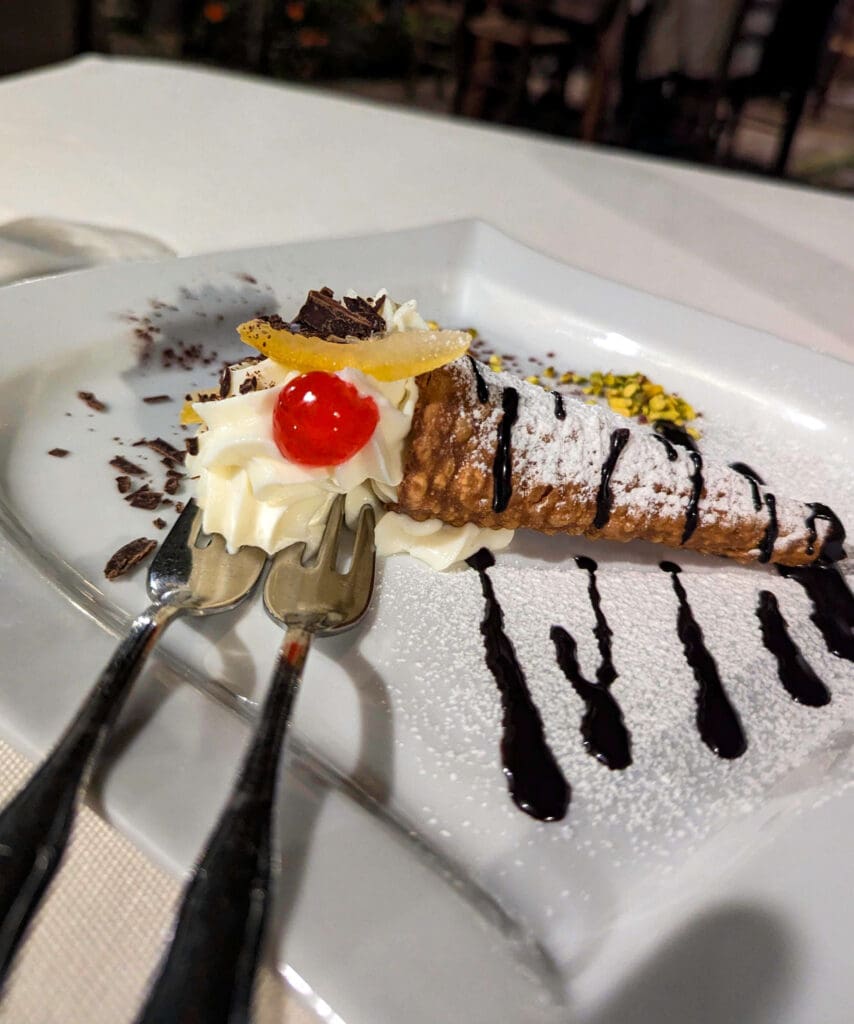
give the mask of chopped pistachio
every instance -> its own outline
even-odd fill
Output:
[[[556,372],[553,366],[547,366],[544,370],[542,375],[548,379],[552,379],[556,376]]]
[[[536,375],[528,375],[525,379],[528,383],[536,385],[540,383],[540,378]]]

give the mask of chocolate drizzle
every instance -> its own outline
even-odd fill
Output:
[[[489,390],[485,380],[481,373],[477,362],[470,354],[468,357],[475,380],[476,386],[476,392],[478,400],[481,404],[486,403],[489,398]]]
[[[520,809],[536,819],[545,821],[560,820],[565,816],[571,797],[571,789],[546,742],[542,720],[532,698],[512,643],[503,628],[503,614],[487,571],[495,563],[492,555],[485,547],[467,559],[467,563],[478,572],[485,601],[485,614],[480,627],[484,640],[486,661],[500,692],[503,712],[501,750],[502,762],[511,797]]]
[[[732,759],[740,757],[747,749],[747,742],[738,714],[730,702],[720,678],[715,660],[705,645],[702,630],[694,618],[684,589],[678,577],[682,569],[674,563],[665,561],[660,563],[660,569],[671,574],[673,587],[679,602],[677,630],[688,663],[691,667],[698,686],[696,697],[697,710],[696,723],[703,742],[721,758]]]
[[[594,631],[600,655],[600,664],[596,674],[598,683],[608,686],[617,678],[617,673],[612,660],[612,642],[613,633],[601,608],[601,600],[596,577],[598,566],[594,559],[584,556],[578,556],[574,559],[578,567],[588,573],[588,593],[594,613],[596,624]]]
[[[512,429],[518,414],[518,392],[513,387],[507,387],[502,394],[502,403],[503,415],[498,428],[498,438],[493,467],[494,486],[492,508],[493,512],[500,513],[506,510],[512,494],[512,460],[511,445]]]
[[[675,445],[686,449],[693,466],[691,477],[691,491],[686,509],[685,523],[680,543],[684,546],[696,530],[699,514],[699,505],[704,485],[702,457],[694,440],[685,429],[669,421],[658,420],[653,423],[654,436],[665,446],[669,461],[675,461],[678,456]]]
[[[699,510],[699,504],[704,484],[703,473],[703,462],[702,457],[695,447],[689,450],[688,455],[693,464],[693,472],[691,476],[692,489],[686,509],[685,523],[681,540],[682,545],[686,544],[695,531],[698,522]]]
[[[667,438],[655,432],[652,436],[663,445],[666,451],[668,459],[672,462],[677,460],[678,456],[678,452],[672,443]]]
[[[576,655],[576,642],[566,629],[556,625],[551,628],[550,636],[555,645],[557,662],[575,690],[585,703],[585,711],[580,724],[585,747],[593,756],[612,769],[624,769],[632,763],[630,735],[626,727],[620,706],[610,691],[610,686],[618,677],[612,658],[612,631],[603,612],[596,577],[597,563],[591,558],[580,556],[575,559],[577,565],[589,574],[588,592],[596,621],[594,631],[600,655],[595,684],[586,679],[580,671]]]
[[[762,498],[759,490],[759,486],[764,485],[764,481],[752,468],[745,464],[740,462],[730,464],[730,468],[744,477],[750,482],[752,498],[755,512],[761,510],[762,506]]]
[[[760,555],[758,559],[759,563],[766,563],[770,561],[778,534],[778,524],[776,508],[776,498],[772,493],[766,492],[764,498],[769,517],[765,532],[759,544]]]
[[[613,500],[610,484],[612,474],[621,453],[630,438],[630,431],[626,428],[618,428],[613,431],[610,438],[609,454],[602,466],[599,488],[596,501],[596,512],[593,522],[594,529],[601,529],[609,522]]]
[[[562,626],[553,625],[550,631],[550,636],[555,645],[557,662],[576,692],[586,705],[581,721],[581,732],[586,750],[609,768],[614,770],[624,769],[632,763],[630,737],[625,725],[621,709],[607,685],[591,682],[582,675],[576,657],[576,641]]]
[[[820,519],[828,522],[830,526],[827,536],[823,542],[820,556],[823,562],[836,562],[846,557],[843,545],[846,537],[846,531],[840,519],[832,509],[821,503],[807,503],[811,511],[804,523],[809,531],[807,550],[808,555],[814,554],[814,547],[817,537],[816,520]]]
[[[685,429],[667,420],[657,420],[652,423],[653,430],[658,435],[674,445],[688,449],[686,450],[697,452],[698,448],[695,441]]]
[[[793,579],[803,587],[812,602],[813,608],[810,618],[822,634],[827,648],[830,652],[846,660],[854,661],[854,598],[843,577],[833,565],[814,565],[791,567],[778,565],[777,570],[783,577]]]
[[[555,417],[560,420],[564,420],[566,417],[566,412],[563,397],[561,393],[557,391],[553,392],[555,411]]]
[[[759,601],[756,611],[760,623],[763,642],[767,650],[775,656],[780,680],[785,689],[796,702],[812,707],[824,706],[831,701],[830,692],[805,659],[800,650],[789,634],[786,622],[779,610],[777,599],[772,592],[763,589],[759,595]]]

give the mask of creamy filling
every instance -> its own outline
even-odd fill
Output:
[[[433,519],[421,524],[402,514],[384,511],[387,503],[395,502],[403,474],[402,453],[418,394],[415,378],[383,383],[350,367],[335,374],[377,402],[379,422],[368,444],[343,464],[331,467],[306,467],[288,460],[280,452],[273,437],[273,411],[281,391],[299,372],[269,360],[233,366],[227,398],[193,404],[203,423],[197,435],[198,451],[185,460],[190,477],[194,478],[196,500],[203,511],[203,530],[224,536],[229,551],[253,544],[272,554],[296,542],[305,543],[310,553],[316,549],[335,496],[344,493],[346,518],[352,527],[363,504],[371,503],[377,515],[376,547],[381,556],[406,552],[438,570],[449,568],[484,546],[496,550],[509,545],[513,531],[480,529],[472,524],[457,528]],[[427,329],[414,300],[398,305],[380,291],[381,313],[391,330]],[[254,390],[240,391],[254,377]]]

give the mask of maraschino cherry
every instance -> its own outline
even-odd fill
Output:
[[[373,398],[361,394],[355,386],[335,375],[320,371],[312,371],[294,379],[281,391],[273,415],[273,438],[284,457],[301,465],[316,467],[338,465],[348,460],[368,443],[379,421],[379,410]]]

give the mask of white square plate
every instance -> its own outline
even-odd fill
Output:
[[[485,663],[479,627],[484,602],[473,571],[437,575],[402,557],[385,563],[369,623],[346,638],[317,643],[301,694],[282,803],[285,868],[279,942],[287,977],[316,1006],[349,1022],[573,1020],[585,1024],[658,1020],[806,1022],[848,1020],[852,874],[852,665],[827,653],[801,588],[771,572],[634,545],[626,547],[520,534],[491,574],[553,751],[574,789],[570,813],[562,823],[533,822],[510,803],[499,763],[500,702]],[[155,453],[130,444],[140,437],[184,441],[175,420],[185,391],[211,385],[220,362],[238,356],[233,325],[260,311],[293,313],[311,286],[417,298],[423,314],[448,325],[475,325],[492,350],[552,362],[558,369],[643,371],[701,409],[704,454],[752,464],[778,493],[831,504],[844,520],[854,521],[851,467],[854,367],[560,265],[473,221],[413,231],[104,269],[1,290],[0,601],[5,639],[0,681],[0,731],[35,755],[47,749],[106,659],[113,634],[145,603],[144,572],[110,585],[101,572],[110,553],[133,536],[157,536],[150,513],[127,507],[116,490],[110,459],[119,453],[163,475]],[[95,788],[108,816],[173,871],[189,866],[221,802],[245,737],[245,722],[271,668],[278,632],[256,604],[234,615],[175,627],[120,726],[111,768]],[[632,734],[633,765],[613,773],[584,752],[579,731],[581,703],[556,665],[548,628],[561,623],[577,640],[582,669],[592,678],[598,659],[586,579],[571,556],[596,557],[603,608],[613,629],[617,695]],[[687,594],[749,737],[749,751],[737,762],[720,761],[699,741],[694,724],[694,681],[676,636],[676,600],[661,557],[677,558]],[[834,694],[827,708],[804,708],[787,697],[761,639],[754,607],[759,589],[774,590],[797,642]],[[187,370],[165,366],[164,351],[199,344],[213,357]],[[152,359],[140,365],[138,333],[152,327]],[[75,396],[92,391],[109,409],[94,413]],[[174,401],[147,405],[142,398],[160,393]],[[45,454],[56,446],[71,450],[63,460]]]

